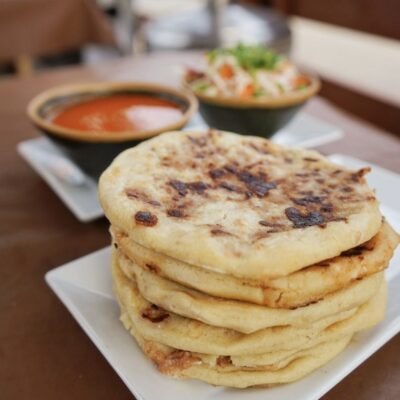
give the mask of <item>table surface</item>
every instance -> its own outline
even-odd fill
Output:
[[[5,400],[18,399],[125,399],[132,398],[130,392],[61,303],[45,284],[43,275],[50,269],[103,247],[109,244],[108,225],[105,218],[85,225],[76,220],[47,185],[16,155],[17,142],[39,135],[26,118],[25,111],[28,101],[39,92],[54,85],[72,82],[102,80],[147,80],[179,85],[178,69],[181,64],[197,63],[198,55],[194,53],[163,53],[132,59],[124,59],[89,67],[77,67],[41,73],[31,78],[0,80],[0,252],[2,260],[0,286],[0,397]],[[319,150],[327,154],[338,152],[354,156],[380,165],[400,173],[400,140],[337,109],[318,97],[305,106],[308,112],[334,124],[345,131],[345,137],[339,141],[319,147]],[[327,394],[323,400],[344,399],[371,400],[400,398],[400,335],[398,335]]]

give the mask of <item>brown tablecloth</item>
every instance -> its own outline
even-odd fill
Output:
[[[64,51],[79,49],[84,44],[91,43],[114,44],[114,37],[111,25],[94,0],[0,0],[0,61],[10,61],[22,55],[27,56],[43,56],[55,54]]]
[[[107,245],[109,241],[108,225],[104,218],[86,225],[77,221],[48,186],[18,156],[14,148],[18,142],[39,135],[24,115],[28,100],[41,91],[57,84],[80,81],[109,79],[120,80],[153,80],[169,84],[178,84],[179,76],[175,74],[175,66],[196,59],[194,54],[168,54],[121,60],[92,67],[69,68],[52,72],[38,73],[35,77],[0,81],[0,302],[0,400],[38,399],[43,400],[132,399],[130,392],[65,308],[44,282],[44,274],[50,269]],[[400,140],[337,109],[317,97],[307,105],[307,111],[336,125],[345,132],[345,138],[319,148],[326,153],[339,152],[352,155],[400,172]],[[400,398],[400,334],[387,344],[324,396],[323,400],[394,400]]]

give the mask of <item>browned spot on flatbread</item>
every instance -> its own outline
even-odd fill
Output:
[[[362,168],[356,172],[352,174],[351,175],[351,180],[356,183],[361,181],[361,180],[365,175],[371,171],[371,168],[369,167],[365,167],[363,168]]]
[[[282,225],[278,223],[269,222],[264,220],[260,220],[259,223],[262,226],[278,229],[282,227]]]
[[[175,189],[181,197],[182,196],[186,196],[187,192],[188,194],[188,189],[186,184],[184,182],[174,179],[176,180],[171,180],[169,183],[169,185]]]
[[[145,266],[145,268],[151,272],[156,273],[158,274],[160,271],[158,266],[152,263],[146,263]]]
[[[187,187],[193,192],[197,193],[198,194],[203,194],[209,187],[209,185],[208,184],[201,181],[197,181],[195,182],[191,182],[187,183]]]
[[[320,204],[324,202],[326,200],[327,196],[320,196],[312,195],[308,195],[300,198],[293,198],[292,200],[295,204],[304,206],[308,206],[310,204]]]
[[[306,307],[310,305],[315,304],[319,302],[319,300],[314,300],[312,301],[308,301],[293,307],[290,307],[287,309],[294,310],[301,308]]]
[[[329,267],[330,265],[330,263],[328,262],[320,262],[322,263],[318,263],[317,266],[322,267]]]
[[[231,164],[225,165],[224,168],[227,172],[235,175],[237,174],[238,170],[237,166],[233,165],[233,163]]]
[[[189,191],[202,195],[209,187],[210,186],[208,184],[201,181],[189,182],[184,182],[176,179],[174,180],[169,181],[169,185],[175,189],[178,193],[179,195],[183,197],[187,195]]]
[[[188,135],[187,137],[192,144],[199,147],[203,147],[207,145],[207,136],[195,137]]]
[[[159,206],[162,204],[161,203],[157,201],[152,199],[145,193],[137,189],[135,189],[129,188],[125,190],[125,192],[128,198],[133,199],[139,200],[154,206]]]
[[[332,213],[334,209],[333,205],[329,203],[325,204],[324,204],[320,207],[320,211],[324,213]]]
[[[232,361],[230,356],[219,356],[216,361],[217,366],[220,367],[225,367],[230,366],[232,365]]]
[[[269,230],[267,231],[259,231],[253,234],[252,239],[252,243],[256,243],[258,241],[266,238],[270,236],[270,234]]]
[[[219,185],[219,187],[229,191],[238,193],[242,193],[242,192],[241,188],[235,185],[228,182],[221,182]]]
[[[223,176],[227,173],[226,170],[225,170],[221,168],[214,168],[216,169],[211,169],[209,172],[210,177],[215,180]]]
[[[142,311],[142,315],[141,313],[142,318],[148,319],[149,320],[154,323],[158,323],[163,321],[169,317],[169,313],[165,310],[164,309],[153,304],[149,307]]]
[[[172,373],[186,369],[192,366],[193,364],[201,362],[201,359],[188,351],[179,350],[175,350],[166,356],[163,361],[158,363],[158,366],[161,372],[166,373]]]
[[[366,250],[367,249],[363,246],[365,245],[361,245],[343,252],[341,254],[342,257],[350,257],[359,256],[363,254]]]
[[[341,190],[339,191],[347,193],[355,191],[354,190],[354,189],[348,186],[345,186],[339,189]]]
[[[264,143],[255,145],[257,144],[254,144],[256,143],[251,142],[247,143],[252,149],[261,154],[269,154],[269,151],[268,144]]]
[[[285,213],[287,218],[293,223],[293,227],[297,229],[299,228],[303,228],[316,225],[320,226],[325,225],[326,221],[323,215],[316,211],[307,212],[303,212],[298,209],[294,207],[290,207],[285,209]]]
[[[158,220],[157,216],[147,211],[139,211],[135,214],[134,218],[137,225],[142,225],[147,227],[151,227],[156,225],[158,221]]]
[[[266,176],[259,175],[257,176],[251,173],[246,171],[242,171],[237,174],[238,179],[244,183],[248,189],[258,197],[262,197],[266,196],[271,189],[275,189],[278,185],[274,182],[269,182],[266,180]]]
[[[184,218],[185,216],[184,212],[182,210],[175,208],[173,209],[171,209],[167,210],[168,217],[169,216],[176,218]]]
[[[217,227],[212,229],[211,228],[210,233],[214,236],[231,236],[232,234],[222,229],[222,228]]]

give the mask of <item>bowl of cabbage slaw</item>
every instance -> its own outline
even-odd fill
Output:
[[[198,97],[200,113],[210,127],[246,134],[270,137],[287,124],[307,101],[320,90],[320,80],[316,77],[299,71],[297,67],[285,57],[273,51],[257,45],[253,46],[239,44],[235,47],[215,49],[206,53],[206,68],[202,70],[187,68],[184,75],[184,84]]]

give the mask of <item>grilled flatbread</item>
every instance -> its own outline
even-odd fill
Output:
[[[218,357],[219,363],[213,367],[203,360],[201,355],[173,349],[156,342],[144,339],[131,322],[127,314],[123,313],[121,318],[125,326],[130,332],[142,350],[157,366],[162,373],[178,378],[194,378],[214,385],[241,388],[253,386],[269,386],[291,382],[299,379],[328,362],[343,350],[349,343],[351,336],[347,336],[336,341],[322,343],[312,348],[298,352],[273,365],[267,365],[250,368],[233,367],[228,361],[228,357]]]
[[[386,268],[399,241],[399,237],[386,221],[377,234],[367,242],[343,253],[339,256],[308,267],[284,277],[262,281],[249,281],[197,267],[147,249],[130,239],[127,234],[114,228],[111,229],[114,243],[122,252],[136,264],[142,268],[169,280],[210,295],[227,299],[243,301],[278,308],[294,308],[306,305],[319,300],[331,293],[346,287],[356,280],[378,272]]]
[[[367,170],[351,171],[333,163],[314,151],[287,149],[260,138],[239,136],[235,134],[210,130],[206,132],[171,132],[158,136],[120,154],[100,178],[99,196],[104,212],[113,225],[127,233],[131,239],[149,249],[212,271],[245,279],[260,280],[284,276],[305,267],[336,256],[371,239],[380,230],[381,218],[376,197],[363,178]]]
[[[385,297],[381,292],[387,287],[383,286],[378,295],[365,305],[327,317],[306,327],[281,326],[263,329],[250,334],[245,334],[229,329],[211,326],[167,311],[145,300],[140,294],[133,280],[129,280],[123,273],[114,257],[113,266],[113,275],[116,294],[119,302],[126,311],[138,332],[146,339],[160,343],[176,349],[199,353],[236,356],[260,355],[273,351],[282,351],[305,348],[326,341],[336,340],[337,338],[374,325],[381,319],[384,311]],[[378,301],[378,306],[372,305],[374,312],[365,309],[370,303],[374,305]],[[356,318],[360,314],[360,318],[353,321],[352,317]]]
[[[375,295],[383,280],[383,273],[375,274],[355,282],[343,289],[327,296],[318,302],[307,306],[294,309],[279,309],[237,301],[217,298],[186,287],[166,279],[162,278],[151,272],[141,268],[118,252],[115,256],[121,269],[129,279],[134,281],[137,286],[141,296],[151,303],[168,311],[214,326],[231,329],[243,333],[252,333],[266,328],[284,326],[306,327],[313,323],[331,316],[339,315],[345,311],[354,309],[365,303]]]
[[[132,334],[143,351],[157,366],[162,373],[181,378],[193,378],[217,385],[236,387],[242,387],[278,384],[292,381],[300,378],[326,363],[345,348],[353,334],[358,331],[372,327],[383,318],[386,301],[386,284],[383,284],[378,293],[372,300],[358,310],[353,316],[329,326],[304,346],[287,350],[278,350],[274,348],[269,352],[261,354],[249,354],[236,356],[222,355],[213,355],[175,348],[158,342],[153,338],[145,338],[132,311],[127,311],[130,306],[124,303],[124,295],[118,296],[121,307],[121,319],[126,329]],[[164,328],[162,322],[155,327],[159,330]],[[117,289],[120,283],[117,279]]]

